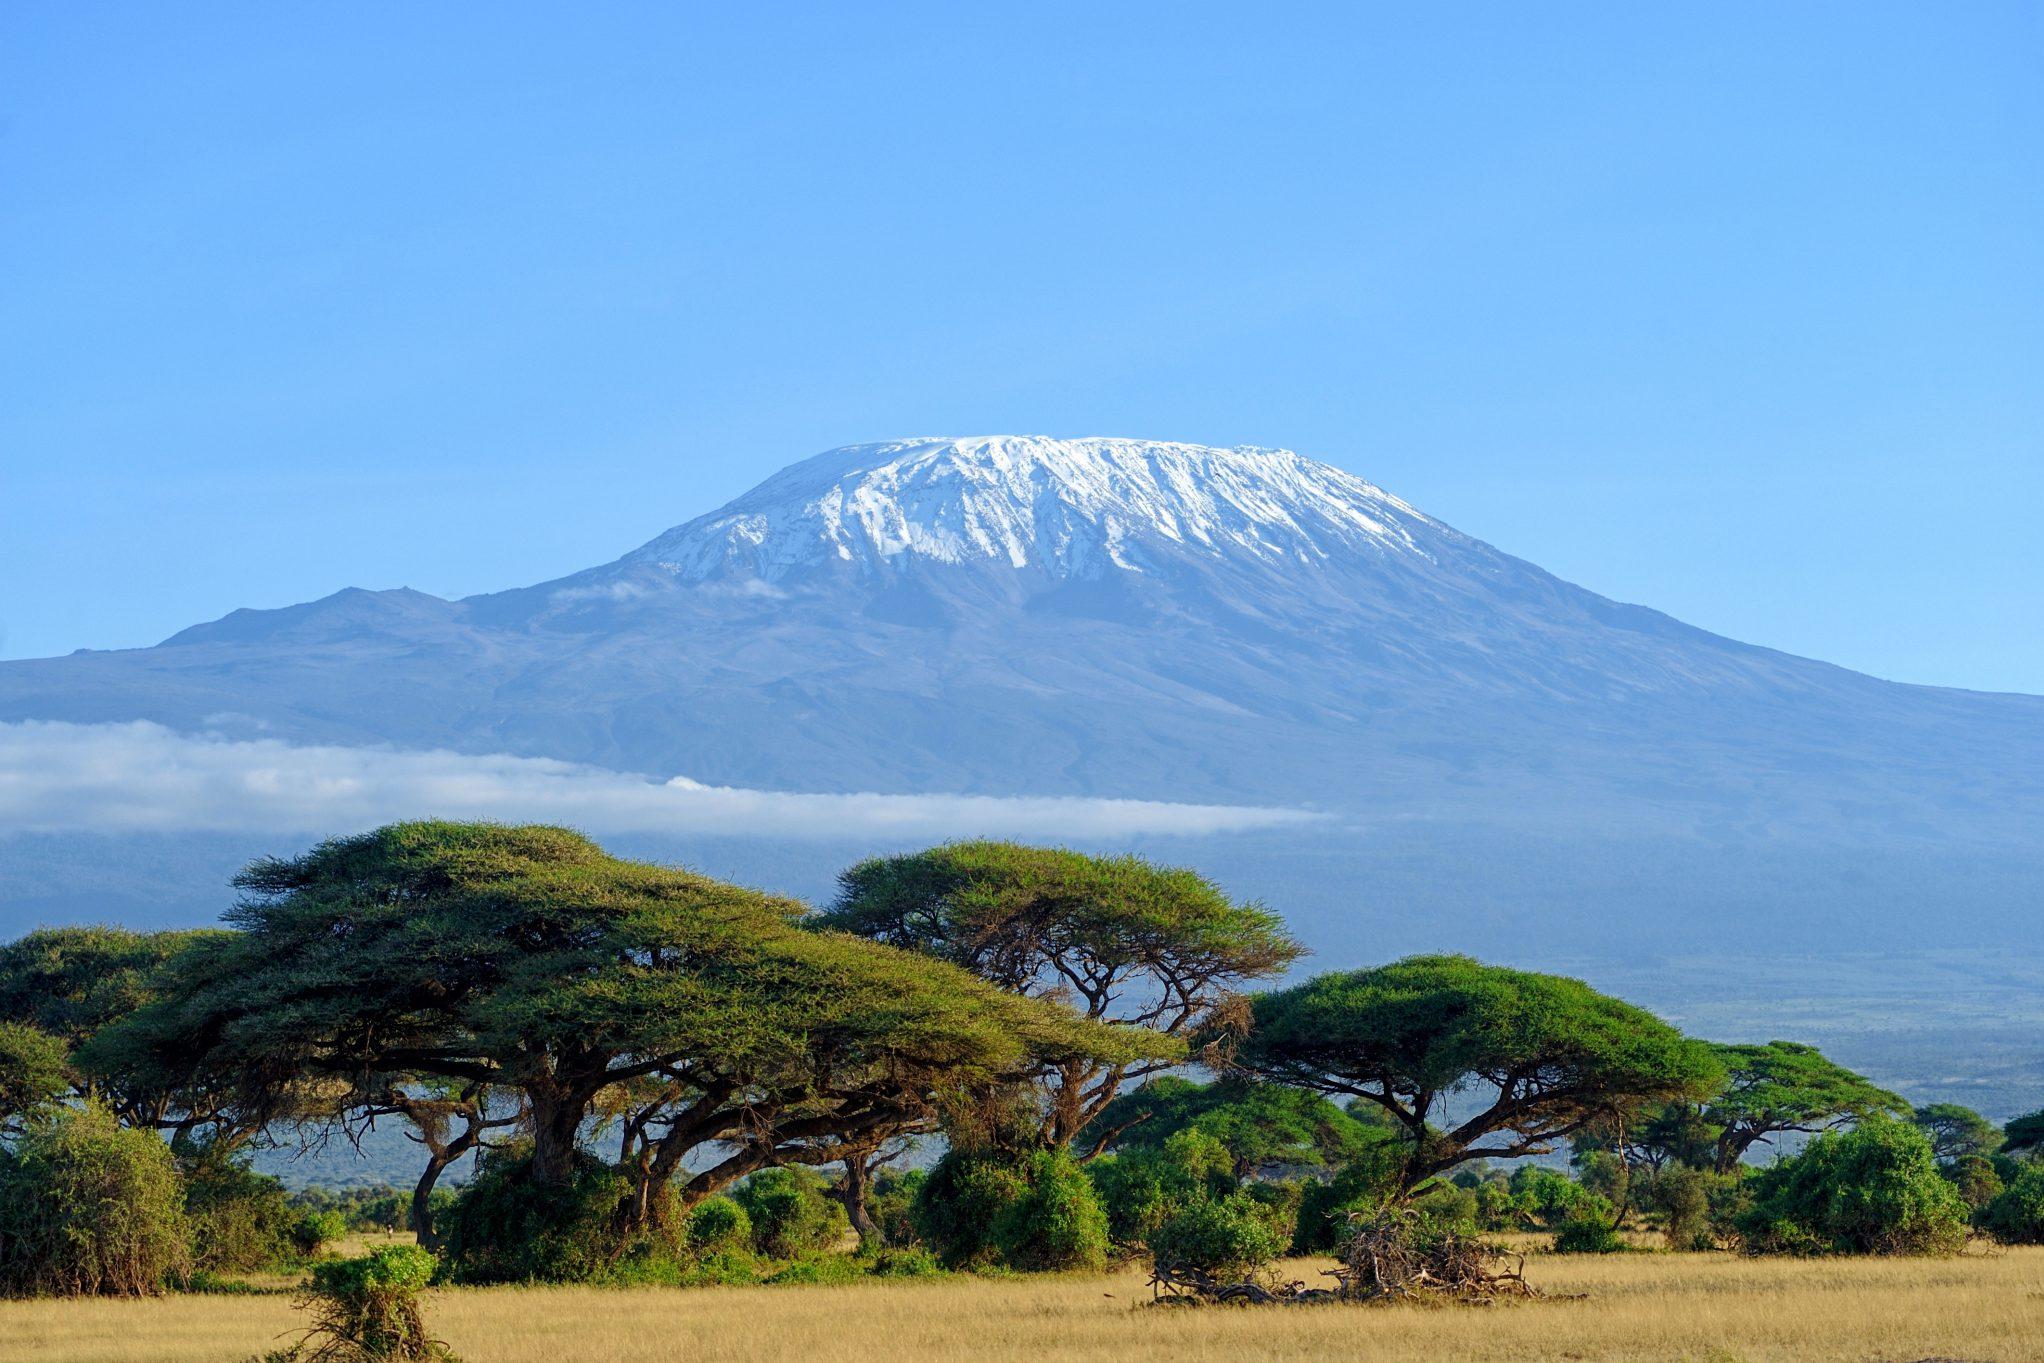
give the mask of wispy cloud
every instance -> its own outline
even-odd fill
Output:
[[[662,780],[550,759],[356,747],[296,745],[274,740],[187,735],[147,722],[89,725],[33,721],[0,725],[0,832],[224,831],[319,833],[347,832],[400,818],[446,817],[565,823],[599,833],[678,832],[826,838],[874,836],[935,837],[984,835],[1099,838],[1140,834],[1201,835],[1292,825],[1320,817],[1302,810],[1088,798],[1009,798],[959,795],[803,794],[704,785],[682,778]]]

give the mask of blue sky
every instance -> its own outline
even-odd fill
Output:
[[[1906,680],[2044,692],[2044,10],[2029,5],[969,6],[232,6],[10,5],[0,39],[0,657],[147,643],[239,605],[285,605],[356,583],[460,594],[536,581],[609,558],[820,448],[901,434],[1017,431],[1285,444],[1355,470],[1457,526],[1596,589],[1740,637]]]

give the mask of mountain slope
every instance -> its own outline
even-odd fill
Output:
[[[1564,839],[1584,834],[1702,840],[1718,846],[1911,844],[2022,856],[2044,803],[2044,700],[1895,685],[1716,636],[1578,588],[1444,525],[1356,477],[1289,452],[1135,441],[989,437],[846,447],[790,467],[723,508],[672,529],[610,564],[532,587],[449,602],[414,592],[348,592],[281,611],[239,611],[147,649],[0,664],[0,719],[153,720],[184,729],[258,724],[267,736],[557,757],[647,773],[789,789],[1098,795],[1314,805],[1382,825],[1448,824]]]

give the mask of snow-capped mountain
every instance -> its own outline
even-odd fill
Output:
[[[151,721],[192,732],[237,725],[270,739],[556,758],[661,777],[786,790],[1101,796],[1317,808],[1329,819],[1257,842],[1261,864],[1324,900],[1340,885],[1413,924],[1433,913],[1634,934],[1775,932],[1846,916],[1868,932],[1911,932],[1928,886],[1980,919],[2030,914],[2044,901],[2044,700],[1899,685],[1729,640],[1577,587],[1434,520],[1356,476],[1288,451],[1131,440],[982,437],[854,445],[811,458],[611,562],[556,581],[452,602],[413,591],[350,591],[284,610],[238,611],[150,648],[0,664],[0,720]]]
[[[725,507],[667,532],[629,555],[628,561],[654,564],[688,582],[747,575],[770,583],[844,565],[866,574],[897,572],[913,563],[1034,568],[1055,579],[1092,579],[1112,571],[1155,572],[1171,559],[1186,554],[1309,566],[1358,552],[1422,553],[1419,538],[1451,533],[1380,489],[1338,469],[1285,450],[1130,440],[996,436],[959,439],[921,439],[844,447],[796,464]]]

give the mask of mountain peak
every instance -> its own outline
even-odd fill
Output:
[[[1307,563],[1364,550],[1425,556],[1422,540],[1443,529],[1400,500],[1357,477],[1288,450],[1129,439],[998,436],[910,439],[838,448],[791,466],[718,510],[670,530],[627,556],[627,561],[656,564],[684,581],[743,575],[773,581],[835,564],[876,573],[918,562],[1004,565],[1065,578],[1096,578],[1115,571],[1145,573],[1184,555]]]

